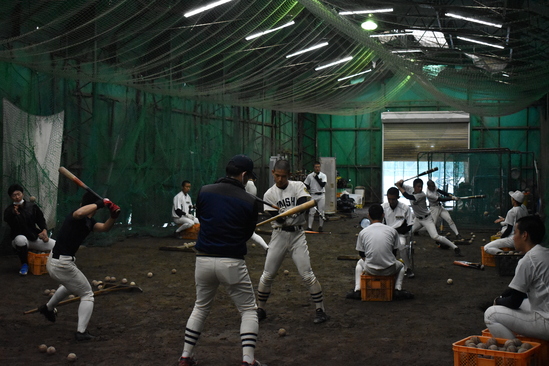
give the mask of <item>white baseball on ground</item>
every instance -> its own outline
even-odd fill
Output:
[[[453,280],[451,278],[447,280],[447,284],[452,285],[453,284]]]
[[[75,353],[69,353],[67,357],[67,360],[72,362],[76,361],[77,357]]]
[[[47,353],[50,354],[55,354],[56,352],[56,351],[55,347],[51,346],[50,345],[47,349]]]
[[[136,284],[136,283],[132,281],[131,283],[130,281],[130,286],[135,286]]]
[[[122,284],[125,284],[129,281],[125,278],[123,278],[121,281]]]
[[[47,351],[47,347],[48,348],[46,344],[43,344],[39,345],[39,351],[43,353]]]
[[[150,278],[153,277],[153,273],[151,272],[150,272],[146,275]]]
[[[279,336],[281,336],[281,337],[286,335],[287,333],[285,329],[284,328],[280,328],[278,332]]]
[[[175,268],[171,270],[171,273],[174,274],[178,271],[176,270]]]

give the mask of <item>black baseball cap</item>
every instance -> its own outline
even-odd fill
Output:
[[[243,172],[248,172],[253,179],[257,179],[257,177],[253,171],[254,167],[253,161],[247,156],[242,154],[238,155],[236,155],[232,157],[228,164],[233,166],[239,169]]]

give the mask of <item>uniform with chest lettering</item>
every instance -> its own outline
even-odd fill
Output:
[[[442,204],[442,202],[453,200],[453,196],[446,192],[436,188],[434,182],[428,180],[427,187],[426,196],[429,202],[430,211],[435,225],[437,224],[439,218],[447,222],[453,232],[456,236],[457,241],[463,239],[459,233],[457,227],[451,217],[450,214]]]
[[[284,259],[286,252],[290,254],[298,271],[309,290],[316,307],[315,323],[325,322],[328,318],[324,311],[323,295],[322,288],[311,267],[308,247],[303,226],[306,221],[304,212],[289,216],[279,221],[272,221],[273,230],[263,272],[258,287],[258,314],[259,320],[266,318],[265,306],[271,292],[271,286]],[[297,206],[300,199],[311,198],[303,182],[297,181],[288,181],[288,185],[284,188],[280,188],[274,185],[264,194],[264,200],[277,206],[283,211]],[[265,205],[264,211],[273,211],[272,207]]]
[[[394,209],[391,206],[389,202],[384,202],[382,206],[384,213],[384,223],[393,228],[399,230],[403,227],[409,227],[413,225],[414,217],[410,207],[399,201]],[[405,233],[399,233],[399,256],[403,259],[405,266],[405,272],[409,279],[415,277],[411,267],[411,258],[409,257],[408,250],[410,244],[408,239],[409,229],[407,228]]]

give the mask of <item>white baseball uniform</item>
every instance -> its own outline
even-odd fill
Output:
[[[396,208],[392,209],[389,203],[385,201],[382,205],[384,213],[384,223],[389,226],[395,229],[401,227],[405,222],[407,226],[412,226],[414,221],[414,216],[409,206],[401,202],[398,202]],[[405,263],[405,270],[411,267],[411,263],[407,249],[409,245],[408,233],[404,234],[399,234],[399,254]]]
[[[306,178],[304,182],[307,187],[309,187],[309,191],[313,199],[317,202],[316,206],[320,214],[319,217],[319,227],[322,227],[324,222],[323,218],[325,211],[324,212],[325,204],[325,185],[327,181],[327,175],[321,172],[318,173],[318,179],[325,184],[322,187],[315,178],[316,173],[312,171]],[[312,228],[313,223],[316,210],[313,208],[309,210],[308,228]]]
[[[323,295],[322,288],[311,268],[309,253],[305,235],[302,225],[306,223],[303,213],[286,217],[283,224],[273,220],[272,225],[273,229],[263,273],[258,286],[258,306],[263,309],[271,293],[271,287],[274,280],[286,254],[290,254],[299,273],[308,288],[317,309],[324,311]],[[286,210],[297,206],[297,201],[301,198],[310,196],[304,183],[299,181],[288,181],[288,185],[284,190],[274,185],[265,193],[264,200]],[[272,207],[265,205],[264,211],[273,211]]]
[[[426,191],[426,196],[429,202],[429,207],[435,226],[439,218],[441,218],[446,221],[456,236],[458,236],[459,232],[448,211],[444,208],[439,200],[443,191],[439,190],[432,191],[428,189]]]
[[[506,226],[511,224],[512,228],[511,233],[506,237],[492,241],[484,246],[485,252],[492,255],[496,255],[500,252],[502,252],[502,248],[514,248],[514,242],[513,238],[514,232],[514,227],[517,220],[523,217],[528,215],[528,211],[526,207],[522,204],[519,206],[515,206],[510,209],[507,214],[504,221],[501,222],[502,230],[505,230]]]
[[[173,198],[172,217],[173,221],[177,224],[181,225],[176,229],[176,233],[180,232],[191,227],[195,224],[199,223],[199,220],[192,215],[191,215],[190,211],[193,205],[192,200],[190,194],[186,194],[181,191]],[[185,214],[180,217],[175,212],[176,209],[181,209]]]
[[[406,192],[403,196],[410,200],[415,217],[412,233],[416,232],[423,227],[427,230],[431,238],[440,243],[453,249],[457,248],[457,246],[445,237],[438,234],[436,227],[426,203],[426,195],[424,192],[414,193],[412,186],[402,185]]]
[[[356,250],[365,254],[365,259],[360,259],[357,263],[355,270],[355,291],[361,290],[361,274],[366,273],[371,275],[386,276],[397,274],[395,285],[395,289],[402,290],[402,285],[405,272],[403,264],[394,256],[393,251],[399,249],[400,245],[399,233],[393,228],[379,222],[375,222],[362,230],[359,234],[356,244]]]

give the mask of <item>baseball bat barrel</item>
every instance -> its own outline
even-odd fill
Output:
[[[486,198],[486,195],[472,195],[474,196],[469,196],[459,197],[459,199],[475,199]]]
[[[93,194],[98,198],[102,200],[103,200],[103,198],[89,187],[82,181],[67,169],[66,168],[61,166],[59,169],[59,172],[71,180],[75,183],[80,187]]]
[[[417,178],[424,175],[429,174],[438,170],[438,167],[434,167],[436,168],[433,168],[418,174],[418,175],[405,179],[402,181],[407,181],[412,179]]]
[[[482,263],[477,263],[466,261],[461,261],[457,260],[453,262],[453,264],[465,267],[481,270],[484,270],[484,265],[480,264]]]
[[[298,206],[292,208],[280,214],[270,218],[257,224],[256,227],[260,226],[278,219],[279,218],[289,216],[294,214],[299,213],[315,206],[316,205],[316,201],[312,199]]]

